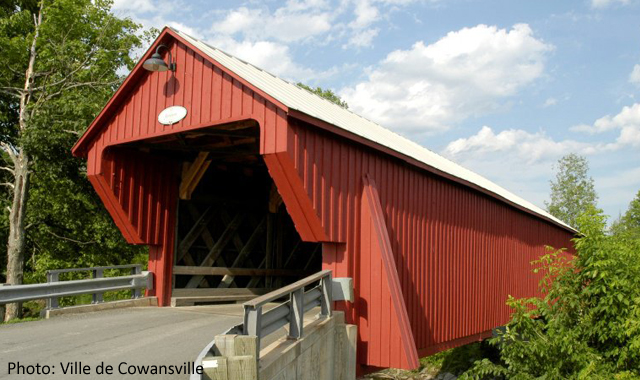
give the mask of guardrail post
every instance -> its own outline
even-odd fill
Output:
[[[328,276],[323,277],[320,281],[322,294],[321,299],[321,309],[320,316],[325,317],[330,317],[332,314],[332,277],[330,273]]]
[[[58,297],[49,297],[46,302],[47,306],[46,306],[49,310],[59,308]],[[51,283],[60,281],[59,280],[59,273],[57,272],[47,271],[46,273],[47,283]]]
[[[257,353],[260,349],[260,344],[262,325],[262,306],[259,306],[255,308],[249,308],[245,307],[244,319],[243,330],[243,335],[252,335],[257,337]]]
[[[102,303],[103,301],[103,293],[99,292],[97,292],[92,294],[92,302],[93,304]],[[93,269],[92,272],[92,278],[94,279],[103,278],[104,276],[104,270],[101,268],[97,269]]]
[[[131,274],[133,275],[137,275],[142,273],[142,266],[140,265],[135,265],[131,270]],[[136,288],[132,290],[132,297],[133,299],[137,299],[141,297],[141,290],[140,288]]]
[[[289,338],[297,339],[301,338],[303,334],[304,316],[304,288],[300,288],[290,294],[290,304],[289,327]]]

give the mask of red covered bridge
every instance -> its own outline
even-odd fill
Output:
[[[508,320],[507,295],[520,297],[536,295],[538,279],[532,274],[530,262],[544,252],[544,246],[568,247],[575,231],[546,212],[481,177],[368,120],[176,30],[165,28],[144,58],[148,59],[157,48],[166,62],[172,57],[176,69],[159,72],[145,70],[140,62],[72,150],[75,156],[87,158],[87,175],[128,243],[149,245],[149,270],[155,272],[155,293],[161,305],[243,299],[276,288],[321,268],[334,270],[334,276],[354,278],[355,302],[335,305],[344,310],[350,323],[358,324],[358,363],[368,366],[410,368],[418,367],[418,357],[485,337]]]

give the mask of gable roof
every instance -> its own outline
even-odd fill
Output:
[[[542,209],[510,192],[476,173],[457,164],[396,133],[333,103],[296,85],[271,74],[253,65],[209,45],[180,31],[172,28],[174,32],[204,53],[287,107],[328,123],[402,154],[408,156],[448,174],[479,186],[509,201],[521,206],[570,230],[575,231],[568,225]]]
[[[383,127],[376,123],[354,113],[294,84],[282,79],[174,28],[165,27],[149,51],[153,49],[166,34],[170,34],[189,45],[250,85],[290,113],[295,112],[329,124],[374,144],[400,154],[455,178],[468,185],[479,188],[495,197],[549,221],[572,232],[577,232],[576,230],[539,207],[510,192],[476,173],[461,166],[390,130]],[[81,150],[81,146],[91,138],[91,134],[97,125],[99,119],[112,102],[113,98],[74,147],[74,154]],[[121,87],[125,86],[140,67],[147,54],[141,60]]]

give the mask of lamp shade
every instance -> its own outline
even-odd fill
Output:
[[[169,70],[168,66],[162,58],[159,53],[155,52],[152,57],[148,59],[143,63],[143,67],[147,70],[155,72],[163,72]]]

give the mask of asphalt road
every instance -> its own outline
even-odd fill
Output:
[[[188,379],[188,375],[140,375],[136,366],[164,365],[182,367],[184,363],[193,361],[205,345],[209,343],[216,335],[241,322],[242,305],[218,305],[174,308],[147,307],[122,309],[56,317],[51,319],[17,324],[0,325],[0,379],[14,380],[25,379]],[[28,370],[30,366],[41,365],[40,373],[44,372],[42,366],[46,365],[50,367],[51,374],[17,374],[17,369],[9,370],[12,362],[17,366],[18,362]],[[64,374],[62,368],[66,366],[81,369],[87,365],[89,374]],[[113,374],[97,374],[97,367],[102,363],[113,367]],[[135,375],[121,374],[120,370],[128,373],[132,364]]]

